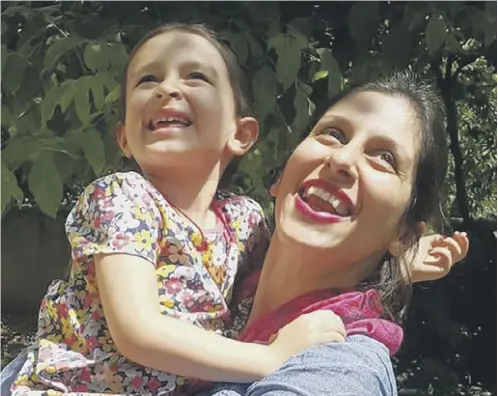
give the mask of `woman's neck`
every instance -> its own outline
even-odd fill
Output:
[[[144,172],[146,177],[163,196],[199,227],[202,229],[209,229],[215,227],[216,219],[210,208],[214,196],[218,187],[220,174],[219,169],[215,168],[208,172],[199,171],[195,174],[190,174],[184,170],[172,171],[167,172],[163,170]]]
[[[248,325],[263,315],[298,297],[311,292],[336,288],[340,289],[356,286],[365,276],[364,271],[360,274],[357,269],[363,266],[355,266],[330,257],[322,252],[317,254],[316,250],[296,244],[285,244],[274,234],[264,262]]]

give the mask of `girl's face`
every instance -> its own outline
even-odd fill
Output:
[[[273,191],[276,196],[276,233],[281,241],[310,248],[310,264],[331,261],[341,266],[362,265],[370,267],[376,265],[388,250],[395,255],[401,254],[400,239],[403,235],[402,218],[410,199],[418,150],[419,127],[412,107],[406,99],[377,92],[363,92],[349,95],[327,111],[314,128],[310,135],[299,145],[288,161],[281,179]]]
[[[143,170],[163,170],[169,166],[188,167],[194,163],[201,168],[211,166],[230,153],[230,138],[240,126],[241,119],[235,116],[235,105],[226,65],[219,51],[206,39],[197,35],[180,31],[169,31],[153,37],[143,44],[136,53],[131,62],[127,74],[126,115],[124,124],[118,130],[118,141],[125,155],[133,157]]]

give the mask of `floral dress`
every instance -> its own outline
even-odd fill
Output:
[[[248,273],[261,263],[268,244],[269,234],[261,207],[252,199],[227,193],[218,193],[211,206],[218,218],[218,227],[208,232],[202,232],[168,202],[152,184],[135,172],[113,174],[99,179],[88,186],[67,218],[66,231],[72,250],[73,265],[68,281],[55,281],[49,286],[40,308],[36,343],[30,348],[27,360],[12,388],[13,395],[36,394],[114,394],[173,395],[188,387],[188,379],[142,366],[130,361],[119,353],[109,333],[98,292],[93,258],[95,254],[122,253],[141,257],[155,265],[161,313],[182,319],[202,328],[221,333],[230,315],[228,308],[237,272]]]

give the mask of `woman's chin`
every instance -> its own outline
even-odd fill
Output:
[[[280,240],[290,247],[297,244],[301,249],[306,247],[310,249],[310,255],[313,255],[312,250],[326,250],[338,248],[344,244],[347,234],[347,224],[342,224],[338,223],[331,225],[308,223],[296,218],[289,218],[281,219],[277,227],[277,232]]]

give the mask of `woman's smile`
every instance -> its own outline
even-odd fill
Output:
[[[319,223],[336,223],[348,219],[353,213],[353,204],[350,198],[343,191],[332,184],[322,179],[312,179],[305,182],[299,190],[295,200],[297,210],[307,217]]]

